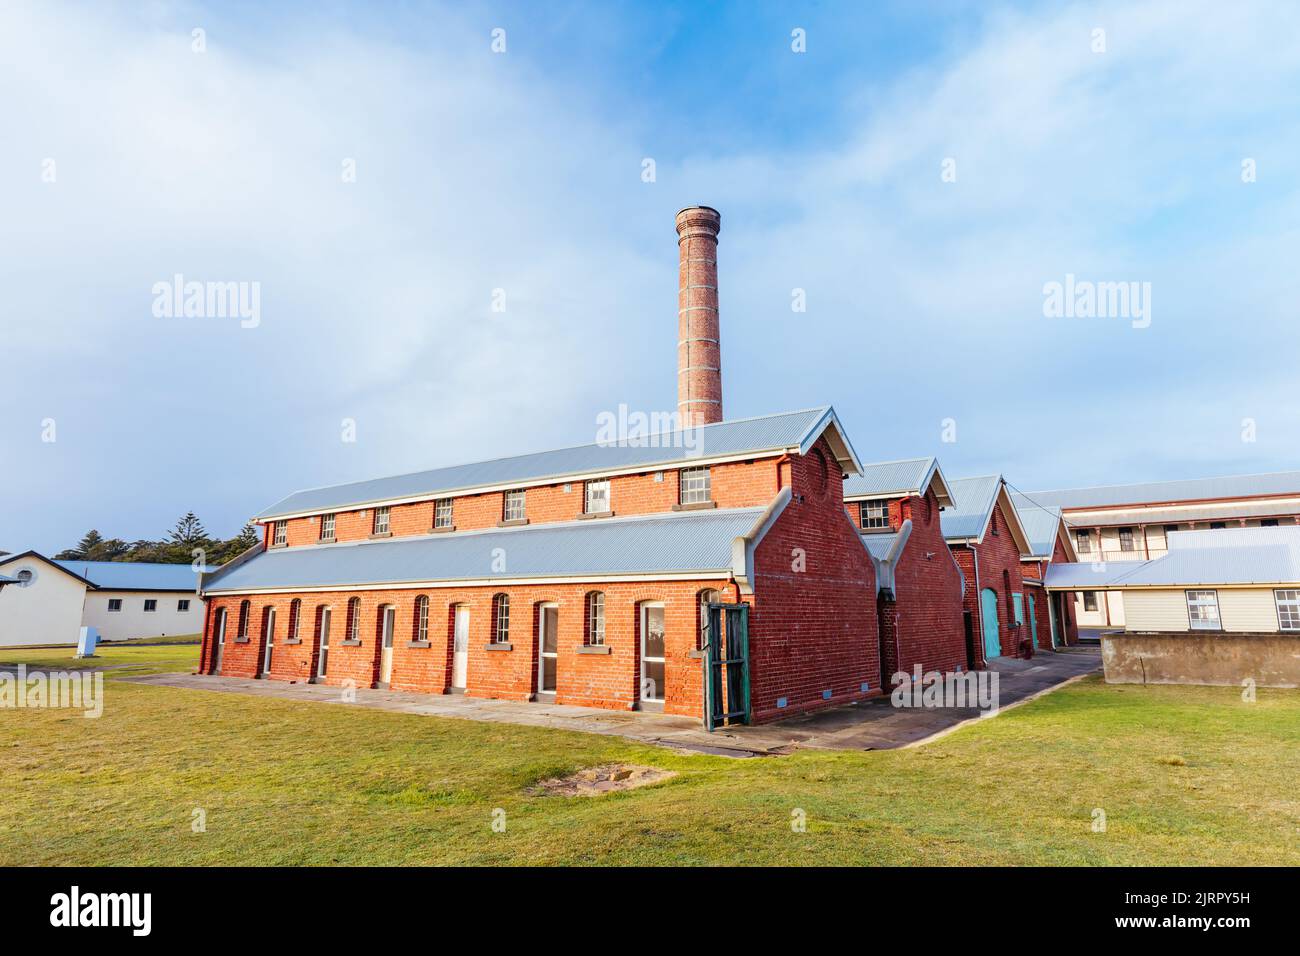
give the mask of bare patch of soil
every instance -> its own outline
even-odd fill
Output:
[[[666,780],[676,776],[676,772],[653,767],[629,764],[610,764],[582,769],[566,777],[549,779],[539,782],[534,792],[541,795],[568,796],[596,796],[611,792],[633,789]]]

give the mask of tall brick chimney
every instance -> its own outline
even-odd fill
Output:
[[[722,420],[722,386],[721,381],[717,265],[716,259],[718,235],[720,230],[720,212],[707,206],[692,206],[681,210],[676,217],[676,227],[679,237],[679,330],[678,353],[678,412],[682,426],[714,423]]]

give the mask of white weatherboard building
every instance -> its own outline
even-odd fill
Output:
[[[1253,528],[1294,527],[1300,520],[1300,472],[1287,472],[1179,480],[1028,493],[1025,498],[1041,506],[1060,509],[1075,546],[1079,562],[1109,567],[1114,562],[1142,562],[1161,557],[1170,549],[1170,539],[1179,532],[1195,530],[1248,530]],[[1076,614],[1079,627],[1116,628],[1126,624],[1128,593],[1094,587],[1079,590],[1076,600]]]
[[[204,620],[204,603],[196,593],[198,574],[187,565],[117,562],[53,561],[34,551],[0,557],[0,575],[15,582],[0,589],[0,647],[42,644],[75,644],[83,624],[97,628],[101,641],[201,634]]]

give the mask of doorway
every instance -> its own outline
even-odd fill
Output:
[[[454,605],[453,648],[453,660],[451,690],[463,692],[467,686],[468,647],[470,618],[468,606],[462,604]]]
[[[1001,656],[1001,650],[998,619],[998,600],[996,592],[992,589],[986,588],[981,591],[982,626],[984,643],[984,657],[988,660]]]
[[[640,644],[641,660],[641,691],[640,698],[643,703],[662,705],[664,701],[665,667],[665,641],[664,604],[660,602],[646,602],[641,605],[641,640]]]
[[[395,626],[395,607],[391,605],[386,605],[379,608],[380,618],[380,638],[381,656],[378,686],[387,690],[391,681],[393,645]]]
[[[331,616],[331,610],[327,605],[319,609],[319,657],[316,678],[321,681],[326,677],[328,660]]]
[[[217,675],[221,673],[223,653],[225,644],[227,613],[225,608],[220,608],[217,612],[215,622],[214,656],[213,658],[212,673]]]
[[[270,677],[274,639],[274,632],[276,611],[274,607],[268,607],[264,613],[264,653],[261,671],[261,676]]]
[[[554,695],[556,691],[557,679],[558,644],[558,603],[545,603],[540,606],[538,644],[539,650],[537,687],[539,695]]]

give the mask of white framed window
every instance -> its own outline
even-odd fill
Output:
[[[1091,540],[1090,533],[1086,531],[1076,531],[1076,549],[1079,554],[1091,553]]]
[[[588,481],[585,484],[585,502],[584,509],[586,514],[601,514],[610,512],[610,483],[608,479]]]
[[[157,608],[157,599],[144,599],[144,612],[156,612]]]
[[[601,592],[588,592],[586,603],[586,626],[584,638],[584,643],[588,646],[603,646],[605,642],[605,595]]]
[[[336,513],[322,514],[320,532],[320,540],[334,540],[336,531]]]
[[[359,641],[360,598],[353,597],[348,600],[347,608],[346,627],[348,640]]]
[[[108,612],[120,612],[122,609],[122,599],[108,599]]]
[[[493,606],[493,642],[499,644],[509,644],[509,596],[502,593],[495,596]]]
[[[383,506],[374,508],[373,525],[373,529],[372,533],[377,535],[390,533],[390,510],[388,506]]]
[[[505,492],[504,501],[503,520],[508,521],[524,521],[526,516],[526,509],[525,490],[517,489]]]
[[[1132,527],[1121,527],[1118,532],[1120,547],[1121,551],[1129,552],[1135,550],[1134,533]]]
[[[420,595],[416,598],[415,607],[415,625],[414,640],[418,642],[428,642],[429,598],[425,595]]]
[[[1186,595],[1190,627],[1194,630],[1221,630],[1221,626],[1216,590],[1187,590]]]
[[[284,546],[287,542],[287,521],[282,520],[275,522],[273,530],[273,538],[272,542],[273,546]]]
[[[288,639],[296,641],[300,639],[301,617],[301,599],[294,599],[290,605],[288,627]]]
[[[453,499],[448,498],[446,499],[441,499],[435,502],[433,527],[437,529],[453,527]]]
[[[1093,591],[1083,591],[1083,606],[1085,611],[1094,612],[1098,610],[1097,592]]]
[[[884,499],[878,499],[860,502],[860,526],[864,529],[887,529],[889,525],[889,516],[888,501]]]
[[[711,500],[711,481],[709,467],[682,468],[679,473],[680,503],[684,505],[707,503]]]
[[[240,603],[238,620],[237,625],[237,638],[247,638],[251,605],[249,600],[245,599]]]
[[[189,599],[178,599],[177,606],[177,612],[180,613],[188,612],[190,603]]]
[[[1274,591],[1280,630],[1285,631],[1300,631],[1300,589],[1281,589]]]
[[[703,649],[706,643],[705,639],[709,621],[709,604],[721,602],[721,597],[719,591],[712,589],[707,589],[699,592],[699,620],[697,634],[696,650]]]

